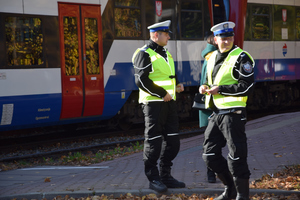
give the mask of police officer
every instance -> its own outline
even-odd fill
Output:
[[[166,21],[154,24],[148,27],[150,31],[150,40],[147,45],[137,49],[132,58],[135,72],[135,80],[136,84],[139,88],[139,101],[142,105],[145,122],[145,131],[144,152],[143,157],[145,174],[150,182],[148,187],[158,192],[165,192],[169,188],[181,188],[185,187],[185,183],[179,181],[171,176],[171,171],[172,161],[178,154],[180,146],[178,131],[179,126],[176,102],[176,91],[179,92],[185,91],[183,85],[178,82],[175,73],[175,68],[173,59],[171,55],[165,48],[170,38],[169,33],[169,27],[171,20]],[[157,166],[157,162],[160,157],[159,170]]]
[[[219,200],[223,200],[235,198],[240,200],[245,199],[249,200],[249,181],[250,173],[247,162],[247,138],[245,133],[246,113],[246,107],[247,97],[253,89],[254,81],[254,75],[253,68],[255,63],[251,55],[234,45],[234,33],[233,29],[235,25],[233,22],[223,22],[212,27],[211,30],[214,34],[214,40],[218,46],[218,50],[214,51],[207,63],[207,82],[200,86],[199,91],[202,94],[206,94],[206,101],[205,99],[206,108],[212,109],[213,113],[209,118],[208,126],[205,131],[204,148],[203,158],[209,168],[214,171],[225,186],[225,190],[220,196],[215,199]],[[227,144],[229,153],[226,160],[222,155],[222,148]]]

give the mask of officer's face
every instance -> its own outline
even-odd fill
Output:
[[[168,32],[156,32],[157,34],[157,41],[156,43],[161,46],[166,46],[170,37]]]
[[[233,46],[234,40],[234,36],[228,37],[224,37],[222,38],[218,36],[214,37],[215,42],[218,46],[220,52],[223,53],[229,51]]]

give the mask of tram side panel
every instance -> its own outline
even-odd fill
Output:
[[[252,100],[251,110],[284,107],[290,105],[295,99],[299,98],[299,77],[298,73],[299,59],[299,48],[297,45],[299,38],[299,34],[297,34],[299,27],[295,24],[299,23],[299,16],[295,13],[299,13],[299,7],[297,7],[296,3],[291,1],[283,3],[275,2],[268,0],[263,3],[259,3],[254,0],[249,0],[247,7],[247,14],[245,34],[244,49],[252,55],[255,60],[255,69],[254,67],[256,85]]]
[[[103,104],[103,113],[92,116],[82,117],[84,109],[79,109],[79,117],[69,116],[65,119],[61,119],[63,92],[62,77],[65,73],[61,72],[60,44],[59,33],[58,5],[57,1],[47,1],[47,8],[41,9],[41,1],[29,8],[29,2],[35,1],[26,1],[25,5],[13,5],[6,1],[4,7],[10,4],[10,8],[0,8],[0,39],[5,45],[0,46],[0,121],[0,131],[12,129],[81,122],[86,121],[108,119],[119,113],[133,91],[137,92],[137,88],[134,82],[134,70],[131,62],[131,58],[134,51],[148,42],[146,31],[140,39],[115,38],[113,14],[114,10],[114,1],[101,1],[101,15],[103,38],[103,50],[102,54],[103,70],[102,77],[98,78],[92,74],[86,77],[96,80],[103,78],[103,88],[102,93],[104,97]],[[289,36],[291,32],[288,25],[287,39],[278,38],[286,35],[285,28],[278,30],[275,35],[277,39],[262,40],[258,41],[245,39],[244,50],[248,51],[254,58],[256,62],[255,71],[256,82],[265,82],[270,83],[281,80],[292,81],[300,78],[299,54],[300,50],[300,44]],[[187,89],[198,87],[200,80],[202,63],[201,52],[206,46],[205,40],[180,38],[175,17],[180,15],[171,11],[173,7],[178,6],[174,1],[168,1],[163,6],[168,6],[166,12],[162,12],[162,19],[168,19],[172,15],[172,26],[174,34],[167,47],[174,58],[179,80],[184,83]],[[17,30],[8,30],[6,23],[15,23],[19,20],[18,31],[25,30],[21,38],[27,38],[29,27],[22,20],[37,20],[36,25],[41,21],[41,29],[43,43],[41,47],[43,53],[34,60],[28,57],[24,49],[13,50],[13,40],[7,43],[6,31],[10,33]],[[147,12],[146,16],[156,16],[154,2],[146,1]],[[149,17],[144,21],[148,24],[154,23],[156,18]],[[13,58],[15,52],[23,55],[21,61]],[[289,10],[293,8],[277,7],[278,13],[285,9]],[[81,87],[82,96],[86,90],[85,83]],[[82,52],[81,60],[87,59]],[[11,21],[7,20],[9,16],[13,17]],[[94,4],[93,0],[85,3]],[[74,77],[67,77],[72,82]],[[147,27],[142,24],[143,30]],[[36,64],[26,65],[31,62]],[[285,25],[290,23],[288,19]],[[71,104],[75,101],[71,98]],[[95,4],[99,6],[99,1]],[[34,43],[38,45],[39,41]],[[73,3],[77,5],[81,3]],[[35,31],[39,30],[35,27]]]
[[[74,119],[61,121],[60,116],[62,105],[62,87],[59,39],[58,16],[48,16],[47,14],[54,15],[58,15],[58,5],[57,1],[47,2],[47,13],[38,14],[43,10],[40,3],[31,6],[28,1],[24,5],[13,2],[6,2],[5,5],[1,4],[0,21],[1,29],[0,38],[4,45],[0,48],[1,53],[0,80],[1,78],[0,91],[1,91],[0,98],[0,131],[5,130],[70,123],[75,122],[79,122],[82,120]],[[27,46],[23,43],[29,43],[26,48],[34,45],[39,51],[34,52],[32,56],[23,49],[18,46]],[[103,72],[101,72],[101,77],[99,78],[92,74],[88,76],[92,81],[100,80],[103,88]],[[103,105],[104,89],[102,89],[101,95],[103,100],[96,100],[96,105]],[[92,107],[87,115],[95,115],[94,111],[98,109]],[[94,89],[86,91],[89,93],[95,93]],[[101,29],[101,23],[97,26]],[[101,62],[104,62],[100,54]],[[88,121],[85,117],[82,121]],[[18,9],[20,5],[23,9]],[[95,116],[92,120],[96,120]],[[86,87],[89,84],[85,83]]]
[[[87,117],[74,117],[74,115],[69,116],[62,120],[60,114],[62,110],[63,94],[62,76],[66,75],[66,71],[61,72],[60,45],[64,47],[63,38],[59,38],[59,21],[57,16],[37,15],[38,11],[30,10],[36,15],[27,14],[23,15],[23,8],[16,13],[1,13],[1,28],[0,37],[4,44],[6,40],[4,33],[7,32],[5,23],[7,16],[12,16],[14,20],[25,18],[32,21],[32,18],[40,18],[41,29],[43,44],[42,52],[44,60],[39,61],[38,65],[24,65],[24,63],[18,63],[11,67],[6,64],[7,50],[5,46],[0,49],[3,53],[1,56],[2,65],[0,69],[1,81],[0,87],[1,91],[0,98],[1,104],[0,108],[1,118],[0,131],[42,126],[66,124],[79,122],[100,120],[110,118],[118,113],[130,95],[132,90],[137,90],[134,81],[133,68],[131,62],[132,53],[138,48],[142,46],[149,41],[139,40],[112,40],[112,45],[105,50],[107,53],[101,62],[105,62],[103,72],[100,78],[105,89],[102,90],[101,95],[105,96],[104,100],[96,100],[95,103],[103,106],[103,113]],[[47,12],[58,16],[58,5],[51,5]],[[22,31],[28,34],[30,27],[21,27]],[[67,76],[69,82],[77,79],[77,77]],[[101,9],[104,13],[105,18],[110,10]],[[92,74],[88,78],[95,80],[99,79]],[[73,105],[69,110],[70,112],[77,107]],[[76,100],[72,98],[69,104],[73,104]],[[32,62],[28,59],[19,62]],[[83,110],[79,108],[79,116]],[[44,23],[49,21],[53,22],[50,24]],[[124,52],[124,46],[128,48]],[[69,4],[74,6],[79,4]],[[95,107],[91,106],[92,111]],[[88,85],[85,83],[83,87]]]
[[[1,50],[0,83],[0,131],[8,129],[24,127],[23,128],[31,127],[33,125],[50,124],[59,120],[61,108],[61,82],[59,56],[59,42],[57,24],[57,17],[36,15],[24,15],[17,13],[8,13],[12,11],[20,12],[15,5],[12,10],[8,9],[0,13],[0,23],[1,27],[0,40],[2,41]]]

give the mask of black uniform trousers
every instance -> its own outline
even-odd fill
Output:
[[[143,157],[145,168],[145,173],[149,181],[155,180],[159,180],[160,176],[157,164],[158,159],[160,158],[160,172],[170,173],[171,167],[173,165],[172,161],[177,155],[179,151],[180,147],[180,141],[178,133],[178,129],[179,125],[178,118],[176,102],[173,100],[168,102],[159,101],[155,102],[151,102],[142,105],[144,115],[145,119],[145,132],[144,150]]]
[[[246,118],[244,114],[229,113],[227,114],[219,114],[213,113],[209,118],[207,127],[205,131],[205,139],[203,145],[204,149],[203,158],[209,168],[216,173],[219,174],[229,169],[234,177],[245,179],[249,179],[250,173],[247,162],[247,139],[245,131]],[[222,148],[226,146],[226,142],[229,150],[229,153],[226,160],[222,155]]]

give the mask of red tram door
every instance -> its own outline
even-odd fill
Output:
[[[83,5],[63,3],[58,3],[59,19],[60,44],[61,58],[62,93],[62,104],[61,119],[88,116],[101,115],[103,110],[104,100],[103,66],[101,16],[100,6],[96,5]]]
[[[247,0],[230,0],[226,1],[220,0],[208,0],[209,12],[210,12],[211,26],[226,21],[231,21],[235,23],[235,27],[234,29],[235,33],[234,40],[234,44],[240,47],[241,48],[243,48],[244,38],[244,32],[246,19],[247,9]]]

